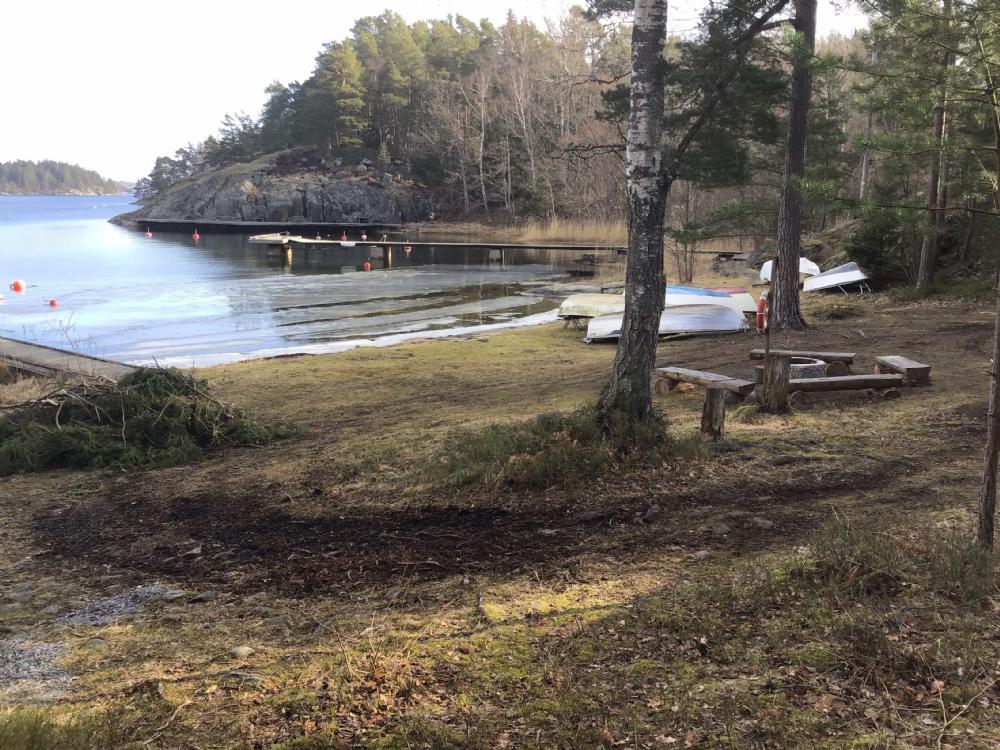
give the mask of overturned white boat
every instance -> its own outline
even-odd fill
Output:
[[[839,288],[846,292],[844,287],[856,284],[862,284],[868,280],[868,276],[863,272],[855,262],[850,262],[821,273],[806,280],[803,285],[803,291],[809,292],[835,288]]]
[[[694,304],[667,307],[661,314],[659,328],[659,335],[673,335],[739,332],[749,328],[745,315],[729,306],[719,305]],[[615,340],[620,337],[624,314],[596,316],[589,321],[585,342]]]
[[[800,257],[799,262],[799,273],[810,276],[815,276],[820,274],[821,270],[816,263],[804,257]],[[759,278],[763,281],[770,281],[772,273],[773,261],[769,260],[761,266]]]
[[[624,294],[582,293],[572,295],[566,298],[559,307],[558,316],[562,318],[592,318],[605,315],[624,314],[625,301]]]
[[[739,289],[711,289],[666,285],[664,303],[667,308],[682,306],[724,306],[742,314],[756,312],[756,301],[749,293]],[[585,293],[568,296],[559,307],[558,315],[562,318],[593,318],[608,315],[623,315],[625,307],[624,294],[610,294]]]

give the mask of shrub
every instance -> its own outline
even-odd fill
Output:
[[[544,413],[529,422],[490,425],[482,429],[457,431],[447,439],[427,469],[431,479],[458,486],[484,482],[502,482],[517,485],[544,487],[574,478],[594,475],[606,464],[610,456],[610,449],[601,436],[593,409],[583,409],[567,415],[559,413]]]
[[[45,398],[24,404],[0,418],[0,475],[51,468],[133,468],[170,465],[199,459],[208,450],[231,445],[260,445],[276,438],[276,432],[262,426],[245,413],[222,404],[210,394],[204,381],[174,369],[141,368],[115,383],[84,384],[56,391]]]
[[[933,538],[928,555],[927,566],[930,587],[937,592],[962,603],[984,605],[996,591],[995,562],[993,555],[957,532]]]
[[[817,534],[812,545],[818,579],[848,594],[868,596],[890,596],[898,593],[902,586],[901,576],[905,568],[906,560],[896,540],[881,523],[869,521],[863,524],[853,524],[845,517],[836,514]]]
[[[864,211],[855,230],[847,241],[847,253],[869,276],[873,283],[880,284],[909,279],[913,274],[915,236],[900,210],[874,208]]]

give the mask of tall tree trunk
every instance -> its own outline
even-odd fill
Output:
[[[865,132],[866,146],[862,158],[860,178],[859,200],[864,201],[868,195],[870,179],[872,150],[870,144],[874,131],[874,109],[868,108],[866,116],[866,125]],[[870,61],[873,65],[877,60],[877,51],[873,48],[870,53]]]
[[[768,326],[773,328],[803,330],[806,326],[800,307],[799,292],[799,265],[803,201],[801,183],[805,173],[807,128],[812,86],[812,61],[815,45],[817,0],[795,0],[795,24],[798,35],[793,62],[790,105],[783,180],[779,211],[777,237],[777,251],[779,262],[772,277]]]
[[[600,403],[606,426],[616,414],[631,422],[644,419],[652,414],[651,377],[657,347],[659,320],[664,304],[663,251],[665,203],[669,188],[662,173],[662,126],[664,99],[664,67],[663,54],[666,32],[667,0],[635,0],[632,40],[632,69],[626,155],[626,187],[628,199],[628,249],[626,275],[625,314],[609,385]]]
[[[991,381],[987,417],[987,434],[978,511],[977,543],[985,549],[992,549],[994,541],[994,522],[998,460],[1000,456],[1000,296],[999,294],[994,326],[993,357],[991,365]],[[1000,96],[997,91],[997,83],[980,40],[980,49],[983,53],[982,63],[989,90],[990,117],[994,133],[995,159],[994,205],[1000,211]]]
[[[916,287],[920,289],[927,289],[933,280],[937,258],[939,236],[943,228],[943,211],[939,210],[939,201],[942,194],[942,167],[947,115],[947,75],[951,60],[951,51],[944,49],[941,52],[938,102],[933,111],[932,130],[932,140],[935,151],[931,160],[925,199],[925,207],[928,214],[929,230],[922,239]],[[952,0],[943,0],[941,26],[946,33],[949,28],[952,9]]]

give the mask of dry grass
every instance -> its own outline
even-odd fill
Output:
[[[58,385],[55,381],[39,377],[25,377],[0,382],[0,407],[12,406],[35,400],[52,391]]]
[[[527,242],[560,242],[617,246],[623,246],[627,241],[627,229],[624,221],[584,219],[568,219],[556,217],[543,221],[533,220],[527,223],[520,231],[520,238]]]
[[[555,325],[489,336],[230,365],[204,373],[228,398],[301,429],[296,438],[256,451],[237,451],[197,466],[147,472],[124,480],[93,473],[54,473],[0,480],[0,537],[0,576],[12,585],[31,578],[37,594],[25,607],[0,613],[0,626],[67,644],[66,666],[78,676],[67,702],[75,711],[116,707],[128,712],[136,743],[151,747],[604,748],[988,747],[1000,740],[996,702],[997,622],[987,602],[996,589],[988,564],[958,545],[940,551],[934,538],[967,538],[981,446],[991,314],[986,308],[941,304],[932,316],[867,297],[852,320],[824,322],[804,336],[779,336],[774,346],[858,350],[860,372],[878,353],[903,353],[934,365],[935,385],[906,391],[898,401],[827,400],[786,416],[729,424],[727,442],[713,455],[594,476],[582,485],[532,490],[415,486],[400,469],[430,461],[456,431],[591,404],[607,376],[614,347],[583,345],[578,334]],[[212,602],[155,601],[132,619],[102,627],[55,628],[41,609],[54,603],[68,610],[152,579],[188,591],[216,591]],[[746,376],[750,334],[664,342],[658,362]],[[696,391],[657,398],[675,436],[693,433],[702,396]],[[902,554],[886,558],[883,535],[848,534],[826,525],[833,510],[856,526],[889,533]],[[866,571],[895,566],[900,586],[876,586]],[[257,650],[245,660],[227,656],[240,643]],[[809,301],[810,311],[843,301],[833,296]],[[86,647],[95,635],[109,642],[103,651]],[[830,566],[848,555],[856,565]]]

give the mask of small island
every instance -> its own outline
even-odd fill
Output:
[[[17,161],[0,163],[0,195],[108,195],[126,192],[127,184],[105,178],[95,171],[86,169],[73,164],[48,160],[38,162],[19,160]]]

